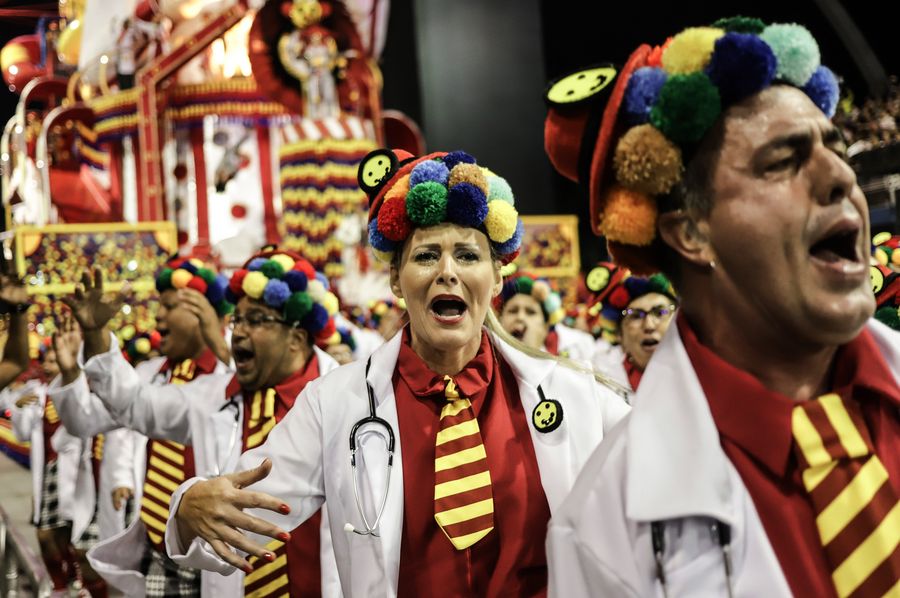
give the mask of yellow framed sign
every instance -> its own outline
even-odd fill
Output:
[[[535,216],[521,216],[524,227],[524,233],[520,255],[515,262],[519,271],[528,272],[540,277],[553,278],[563,278],[578,277],[580,270],[580,258],[577,215],[537,215]]]
[[[126,281],[132,286],[132,298],[111,324],[113,330],[130,322],[144,330],[155,325],[154,315],[158,298],[155,289],[155,277],[178,247],[175,225],[170,222],[148,222],[139,224],[117,223],[63,224],[38,227],[22,225],[14,230],[16,268],[18,275],[24,279],[29,293],[38,307],[33,312],[37,333],[48,336],[55,328],[53,319],[61,315],[64,309],[58,298],[73,292],[83,273],[99,267],[103,273],[107,288],[112,291],[119,290]]]

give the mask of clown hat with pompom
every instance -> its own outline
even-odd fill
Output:
[[[161,293],[168,290],[189,288],[195,290],[204,295],[220,316],[227,315],[233,311],[233,303],[226,299],[225,294],[228,284],[228,278],[221,274],[217,274],[215,270],[197,258],[182,258],[178,257],[170,260],[156,279],[156,288]]]
[[[503,284],[501,291],[493,301],[493,306],[497,312],[501,313],[505,304],[517,294],[523,294],[534,298],[540,306],[548,324],[553,327],[564,319],[565,313],[559,293],[553,289],[548,281],[526,273],[519,273],[506,279]]]
[[[726,108],[777,83],[799,87],[830,118],[834,113],[839,95],[837,77],[821,63],[818,45],[808,30],[797,24],[766,24],[757,18],[735,17],[717,21],[711,25],[685,29],[659,46],[642,45],[633,52],[621,69],[608,65],[581,70],[553,82],[547,92],[548,114],[545,123],[545,149],[552,164],[562,175],[587,187],[589,194],[591,226],[595,233],[605,237],[613,260],[639,274],[650,274],[660,268],[656,223],[659,210],[667,207],[663,201],[682,180],[684,169],[700,142]]]

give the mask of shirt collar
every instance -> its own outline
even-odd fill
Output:
[[[414,394],[420,398],[432,398],[436,395],[442,395],[445,387],[444,375],[435,374],[411,347],[411,336],[408,325],[404,329],[397,366],[399,375]],[[481,395],[490,383],[494,372],[494,355],[489,336],[482,330],[481,341],[477,354],[460,372],[452,377],[463,397],[474,399]]]
[[[296,399],[308,383],[319,377],[318,355],[313,351],[303,368],[299,369],[277,384],[274,388],[281,402],[285,404],[288,409],[292,407]],[[244,393],[236,374],[231,379],[226,388],[225,395],[227,401],[243,392],[245,398],[253,398],[253,391]]]
[[[768,389],[755,377],[729,364],[700,343],[683,314],[679,314],[676,322],[685,348],[707,400],[720,435],[735,443],[774,473],[783,477],[787,474],[792,452],[792,411],[796,404],[791,398]],[[831,389],[846,398],[857,397],[859,389],[865,389],[877,398],[900,406],[900,391],[894,385],[894,379],[874,341],[869,330],[864,329],[852,341],[838,348],[834,360]]]
[[[175,366],[188,361],[193,361],[195,366],[194,377],[205,374],[210,374],[214,372],[218,362],[218,359],[213,351],[208,346],[200,356],[193,360],[188,359],[181,362],[174,362],[168,358],[164,361],[160,369],[160,373],[164,373],[172,370]]]

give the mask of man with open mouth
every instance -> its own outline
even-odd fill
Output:
[[[232,329],[231,353],[236,371],[212,374],[183,385],[147,386],[116,350],[96,354],[85,363],[84,370],[92,390],[114,419],[149,436],[194,446],[195,476],[214,477],[232,471],[241,453],[263,443],[274,426],[288,413],[307,384],[338,366],[322,349],[337,333],[333,317],[339,308],[337,297],[327,289],[327,280],[305,259],[290,251],[262,250],[232,275],[221,297],[236,307],[229,323]],[[330,536],[321,511],[309,519],[305,525],[267,545],[264,553],[245,574],[224,577],[207,571],[202,574],[203,595],[237,596],[245,594],[307,596],[332,595],[337,582]],[[91,553],[92,561],[110,560],[112,550],[122,551],[122,546],[101,545]],[[170,493],[178,484],[165,484]]]
[[[92,395],[77,359],[82,333],[84,338],[84,360],[90,361],[94,355],[114,354],[142,385],[157,387],[182,384],[213,374],[227,371],[228,351],[223,335],[225,317],[234,307],[224,296],[227,280],[196,258],[177,258],[170,261],[157,278],[156,285],[160,295],[156,317],[162,356],[143,362],[132,369],[122,356],[107,324],[125,301],[126,292],[104,298],[102,273],[85,274],[75,296],[64,299],[81,328],[81,335],[70,318],[62,321],[54,340],[59,354],[61,376],[51,385],[49,395],[57,406],[60,418],[71,434],[87,439],[106,433],[105,453],[116,458],[115,470],[104,467],[101,475],[133,479],[143,480],[143,488],[131,489],[140,499],[140,513],[129,528],[97,544],[101,559],[92,551],[88,556],[109,583],[129,595],[159,596],[177,591],[179,595],[200,595],[200,574],[198,570],[178,566],[166,557],[163,544],[165,517],[173,486],[194,474],[194,452],[191,444],[155,436],[147,438],[113,416],[97,396]],[[133,443],[146,443],[146,458],[143,463],[129,462],[123,447]],[[102,508],[110,502],[109,496],[97,499]]]
[[[642,44],[620,70],[609,66],[602,84],[582,84],[599,79],[595,69],[565,78],[550,88],[545,141],[550,158],[559,171],[589,186],[593,230],[605,237],[614,260],[640,275],[662,270],[678,289],[682,305],[643,375],[629,420],[590,458],[564,507],[552,520],[548,540],[552,596],[888,596],[900,589],[900,336],[872,317],[876,306],[868,276],[869,220],[866,200],[846,159],[840,133],[830,121],[839,97],[836,75],[819,63],[820,52],[811,32],[797,24],[766,24],[756,18],[734,17],[682,31],[657,48]]]

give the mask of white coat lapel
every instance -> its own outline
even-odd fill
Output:
[[[389,485],[387,484],[388,458],[387,448],[382,438],[386,432],[379,426],[366,426],[359,435],[358,458],[362,461],[357,464],[366,479],[365,489],[360,487],[367,516],[372,525],[386,491],[387,495],[384,511],[379,526],[384,571],[391,588],[388,594],[395,595],[398,575],[403,518],[404,494],[401,443],[395,397],[392,382],[392,377],[400,349],[402,335],[399,333],[372,354],[367,380],[373,389],[376,405],[376,414],[390,425],[395,435],[395,447]],[[364,395],[368,401],[367,392],[363,388]]]
[[[677,327],[673,324],[668,330],[644,375],[628,422],[626,510],[628,518],[640,521],[653,521],[697,515],[707,515],[732,525],[735,519],[731,497],[733,490],[729,475],[728,461],[719,444],[719,436],[705,397],[680,338]]]

